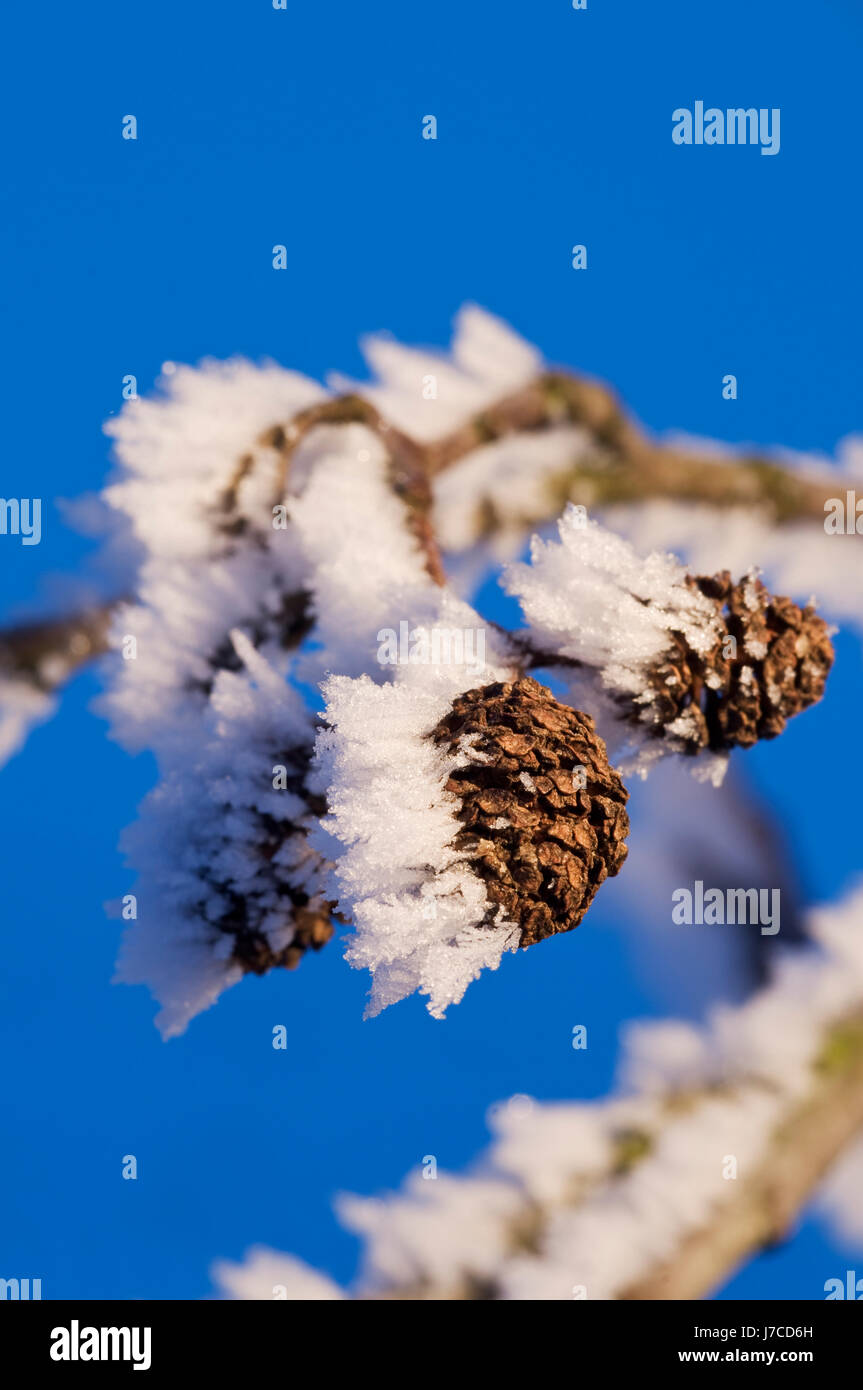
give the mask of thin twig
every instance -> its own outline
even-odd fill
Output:
[[[68,617],[21,625],[0,632],[0,673],[25,680],[38,689],[47,692],[57,688],[80,667],[108,649],[108,635],[112,613],[122,600],[108,602]]]

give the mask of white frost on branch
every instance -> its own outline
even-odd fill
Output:
[[[277,478],[277,461],[273,452],[256,448],[257,437],[271,425],[289,422],[296,413],[325,399],[327,394],[317,382],[271,363],[260,366],[238,358],[227,362],[204,361],[199,368],[166,364],[155,397],[132,400],[104,429],[114,440],[119,476],[104,492],[107,503],[129,517],[135,533],[152,559],[186,561],[210,558],[219,541],[212,523],[213,511],[245,454],[257,456],[238,492],[238,512],[260,531],[270,527],[269,492]]]
[[[291,504],[291,521],[304,562],[316,620],[315,649],[307,655],[301,670],[307,679],[318,680],[329,671],[352,676],[370,671],[382,680],[386,674],[377,661],[379,629],[396,626],[402,617],[419,617],[440,592],[427,573],[419,544],[409,530],[406,507],[395,495],[387,479],[387,455],[383,443],[363,425],[351,424],[318,428],[305,446],[304,461],[310,471],[303,491]]]
[[[514,564],[505,569],[505,590],[519,599],[536,647],[549,654],[549,667],[556,657],[578,662],[583,669],[560,667],[576,706],[593,716],[612,753],[637,752],[633,770],[644,771],[652,758],[684,746],[671,736],[648,748],[622,716],[634,709],[647,733],[657,721],[655,693],[647,674],[669,648],[672,632],[680,633],[695,652],[708,653],[722,633],[715,604],[686,583],[686,569],[671,555],[653,550],[643,559],[627,541],[587,519],[582,509],[569,504],[558,524],[559,541],[532,539],[529,564]]]
[[[293,792],[273,789],[273,770],[290,750],[312,745],[312,720],[287,682],[288,666],[280,633],[305,577],[301,551],[289,531],[274,528],[273,506],[282,500],[277,452],[256,442],[263,431],[323,399],[319,385],[280,368],[237,362],[168,369],[154,400],[133,400],[107,429],[114,437],[120,476],[106,489],[105,500],[124,516],[143,551],[136,600],[117,611],[112,625],[108,691],[101,702],[116,735],[128,749],[150,748],[158,759],[160,779],[125,841],[140,909],[123,942],[117,978],[148,985],[163,1007],[157,1021],[165,1036],[174,1035],[243,973],[231,956],[232,936],[217,923],[237,916],[276,946],[289,944],[289,891],[301,892],[315,860],[297,826],[309,821]],[[271,860],[262,855],[263,817],[286,832]]]
[[[243,1301],[337,1301],[345,1296],[334,1282],[297,1259],[260,1246],[249,1249],[242,1264],[224,1260],[215,1261],[211,1269],[211,1278],[226,1298]]]
[[[294,932],[290,908],[291,894],[307,896],[314,907],[322,903],[317,856],[310,850],[306,836],[313,823],[305,802],[288,786],[273,787],[276,766],[290,770],[297,749],[302,757],[313,737],[312,720],[299,695],[286,684],[284,672],[274,669],[237,630],[231,635],[242,671],[221,671],[216,677],[198,738],[187,746],[185,761],[177,760],[143,804],[139,821],[125,833],[124,846],[143,883],[137,891],[139,915],[126,931],[118,965],[118,981],[147,984],[163,1007],[156,1021],[165,1038],[183,1032],[190,1018],[211,1005],[222,991],[242,978],[241,967],[230,958],[235,937],[220,926],[240,912],[246,930],[264,935],[275,952],[291,944]]]
[[[823,1217],[835,1237],[842,1245],[863,1252],[863,1203],[860,1198],[863,1187],[863,1135],[861,1138],[847,1149],[836,1163],[819,1191],[815,1204],[815,1212]]]
[[[403,1191],[386,1201],[343,1196],[336,1201],[337,1210],[344,1227],[365,1239],[365,1291],[373,1292],[428,1282],[445,1283],[456,1269],[462,1278],[481,1280],[491,1276],[506,1254],[506,1230],[519,1217],[522,1204],[519,1192],[507,1181],[479,1178],[470,1183],[442,1173],[430,1180],[417,1171],[407,1179]]]
[[[755,508],[731,508],[718,513],[714,507],[665,500],[609,509],[603,515],[604,522],[620,534],[631,537],[641,547],[667,548],[684,557],[693,573],[711,574],[726,568],[736,576],[758,566],[773,592],[788,595],[797,602],[806,603],[817,593],[819,610],[828,619],[863,627],[863,547],[858,536],[826,534],[817,521],[789,522],[777,527],[768,515]],[[854,478],[836,475],[836,495],[843,498],[846,487],[854,487]]]
[[[471,608],[431,581],[404,506],[388,486],[386,451],[363,426],[322,431],[308,483],[292,507],[292,520],[309,568],[318,643],[300,666],[306,678],[336,671],[323,685],[325,729],[318,739],[315,786],[327,799],[329,814],[311,842],[335,863],[331,895],[354,928],[345,953],[351,964],[372,973],[369,1016],[415,992],[428,995],[431,1015],[440,1018],[484,968],[497,968],[504,950],[515,947],[520,933],[491,910],[483,883],[450,847],[459,825],[442,787],[459,760],[445,757],[427,737],[461,691],[512,675],[502,646]],[[386,661],[388,633],[401,648]]]
[[[530,1096],[517,1095],[491,1107],[487,1119],[496,1141],[480,1164],[516,1183],[525,1200],[541,1209],[574,1199],[602,1177],[614,1160],[616,1132],[634,1120],[633,1102],[608,1101],[602,1107],[560,1102],[539,1103]]]
[[[723,1203],[745,1186],[766,1156],[772,1138],[813,1087],[814,1068],[832,1028],[863,1007],[863,890],[860,886],[843,901],[811,913],[812,948],[783,957],[770,985],[740,1006],[716,1009],[704,1030],[675,1021],[633,1026],[626,1037],[618,1093],[603,1102],[548,1105],[519,1096],[490,1113],[495,1140],[469,1172],[426,1181],[413,1174],[399,1194],[372,1203],[340,1200],[341,1215],[368,1237],[362,1272],[350,1295],[472,1296],[479,1278],[489,1297],[505,1300],[609,1299],[617,1297],[675,1253],[682,1241],[721,1215]],[[724,1175],[729,1154],[737,1158],[737,1181],[731,1186]],[[843,1206],[852,1192],[848,1168],[843,1178]],[[443,1182],[440,1199],[428,1191]]]
[[[106,427],[113,436],[121,476],[104,491],[105,500],[124,515],[144,550],[136,600],[115,614],[110,645],[120,651],[129,635],[137,642],[134,659],[110,662],[110,687],[102,705],[118,738],[132,751],[148,747],[164,758],[179,754],[196,729],[218,653],[230,649],[230,629],[252,625],[275,635],[284,599],[301,588],[304,576],[298,549],[287,530],[273,527],[273,505],[281,502],[276,451],[256,444],[261,432],[325,397],[317,383],[280,368],[237,361],[176,368],[162,381],[163,395],[133,401]],[[240,471],[235,503],[226,517],[222,501]]]
[[[317,741],[318,785],[327,787],[329,813],[313,843],[335,863],[334,888],[341,911],[352,918],[354,930],[345,954],[352,965],[372,972],[372,987],[367,1014],[371,1015],[415,992],[429,996],[428,1012],[440,1019],[484,968],[497,969],[504,951],[516,948],[521,932],[492,909],[483,883],[451,846],[459,826],[444,788],[451,771],[471,758],[470,748],[448,757],[427,737],[461,690],[508,677],[506,667],[484,667],[480,673],[453,666],[398,667],[396,680],[379,686],[369,678],[332,677],[324,686],[326,728]],[[463,607],[453,601],[444,619]]]
[[[322,398],[320,387],[279,369],[236,364],[175,370],[167,380],[167,398],[133,403],[112,426],[124,472],[105,495],[127,517],[145,549],[138,600],[117,614],[114,644],[129,634],[138,644],[134,659],[119,664],[104,705],[125,745],[155,750],[162,778],[125,843],[139,875],[142,918],[126,934],[119,977],[148,983],[164,1006],[159,1021],[168,1036],[242,973],[231,956],[232,936],[217,926],[242,903],[250,929],[263,932],[275,950],[289,944],[289,930],[276,910],[280,893],[305,889],[320,902],[314,867],[319,861],[304,835],[311,820],[286,792],[270,793],[285,823],[285,843],[271,860],[253,852],[261,833],[260,777],[280,761],[268,700],[296,705],[290,682],[318,683],[329,673],[387,684],[408,705],[436,723],[460,689],[511,674],[511,667],[470,647],[466,660],[392,668],[378,661],[381,629],[422,633],[486,633],[476,613],[432,581],[405,506],[392,489],[386,445],[362,424],[318,425],[296,443],[286,479],[279,452],[258,442],[262,432]],[[514,933],[477,928],[488,906],[480,880],[454,864],[447,844],[457,828],[447,806],[434,848],[406,844],[400,823],[402,902],[365,877],[349,958],[374,970],[373,1009],[420,988],[437,1014],[458,998],[483,966],[495,966]],[[488,316],[474,310],[463,317],[455,347],[458,365],[442,378],[467,413],[533,374],[537,356]],[[283,605],[301,591],[308,595],[314,627],[302,653],[289,664],[278,629]],[[389,786],[396,798],[409,794],[415,745]],[[327,828],[353,835],[343,816],[350,792],[344,784]],[[343,908],[354,903],[353,885],[340,878],[336,890]],[[387,348],[381,357],[399,377],[398,354],[409,350]],[[281,526],[272,527],[275,502],[285,503]],[[429,860],[447,871],[432,887]],[[317,842],[335,846],[332,833],[320,832]]]
[[[728,1183],[723,1176],[723,1157],[733,1153],[743,1182],[757,1161],[764,1140],[782,1114],[779,1098],[753,1090],[729,1100],[711,1098],[701,1101],[695,1116],[655,1129],[650,1155],[635,1164],[630,1174],[602,1182],[588,1200],[570,1210],[563,1207],[551,1214],[537,1255],[514,1255],[503,1262],[498,1272],[500,1299],[562,1301],[578,1297],[599,1300],[615,1298],[630,1283],[673,1254],[683,1237],[700,1226],[708,1213],[728,1195]]]
[[[500,319],[475,305],[467,304],[458,312],[450,356],[435,351],[410,348],[384,335],[364,337],[361,344],[366,360],[377,376],[377,383],[358,383],[338,374],[331,374],[327,383],[336,392],[356,392],[372,402],[387,421],[419,441],[431,440],[444,435],[502,397],[531,381],[542,369],[542,355]]]
[[[596,452],[590,434],[584,428],[572,425],[557,425],[541,431],[511,435],[478,448],[434,479],[434,525],[444,551],[459,555],[471,551],[487,523],[489,506],[493,511],[494,527],[487,543],[488,555],[498,561],[512,559],[523,550],[526,529],[529,525],[546,526],[554,481],[568,464],[572,466]]]
[[[16,754],[25,743],[33,729],[51,718],[56,708],[56,699],[27,680],[0,672],[0,768]]]

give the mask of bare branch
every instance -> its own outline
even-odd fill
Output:
[[[0,672],[8,676],[18,677],[45,693],[60,687],[80,667],[108,649],[108,634],[112,613],[122,600],[115,600],[65,618],[23,625],[0,632]]]
[[[361,423],[382,440],[388,452],[390,486],[407,508],[410,527],[426,557],[426,567],[432,579],[439,585],[445,584],[445,576],[430,518],[432,499],[429,468],[425,448],[386,422],[374,406],[360,396],[350,395],[328,401],[302,412],[287,424],[270,427],[259,439],[260,444],[276,449],[281,454],[277,500],[281,501],[286,488],[290,462],[300,443],[316,427],[323,424]]]

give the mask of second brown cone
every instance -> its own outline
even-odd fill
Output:
[[[429,736],[449,753],[465,752],[466,764],[453,770],[445,789],[459,803],[455,814],[462,825],[453,842],[484,881],[490,903],[521,929],[520,945],[526,947],[556,933],[572,930],[579,924],[605,878],[617,874],[626,857],[628,794],[618,774],[609,764],[606,749],[590,717],[561,703],[536,680],[526,677],[513,682],[491,684],[462,694]]]

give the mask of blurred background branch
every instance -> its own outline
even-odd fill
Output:
[[[620,1090],[599,1102],[547,1104],[516,1097],[490,1114],[495,1139],[477,1163],[460,1176],[414,1171],[397,1194],[374,1199],[342,1198],[337,1205],[342,1222],[366,1240],[361,1276],[349,1290],[339,1290],[290,1256],[251,1251],[243,1265],[218,1264],[214,1276],[231,1297],[274,1298],[273,1284],[292,1286],[289,1296],[481,1301],[552,1299],[693,1300],[711,1296],[746,1260],[785,1241],[829,1174],[863,1130],[863,961],[859,941],[863,894],[859,889],[842,903],[815,911],[809,924],[816,946],[777,964],[770,985],[737,1006],[714,1010],[704,1030],[669,1021],[636,1025],[626,1040]],[[849,1205],[846,1181],[831,1198],[838,1218]]]

